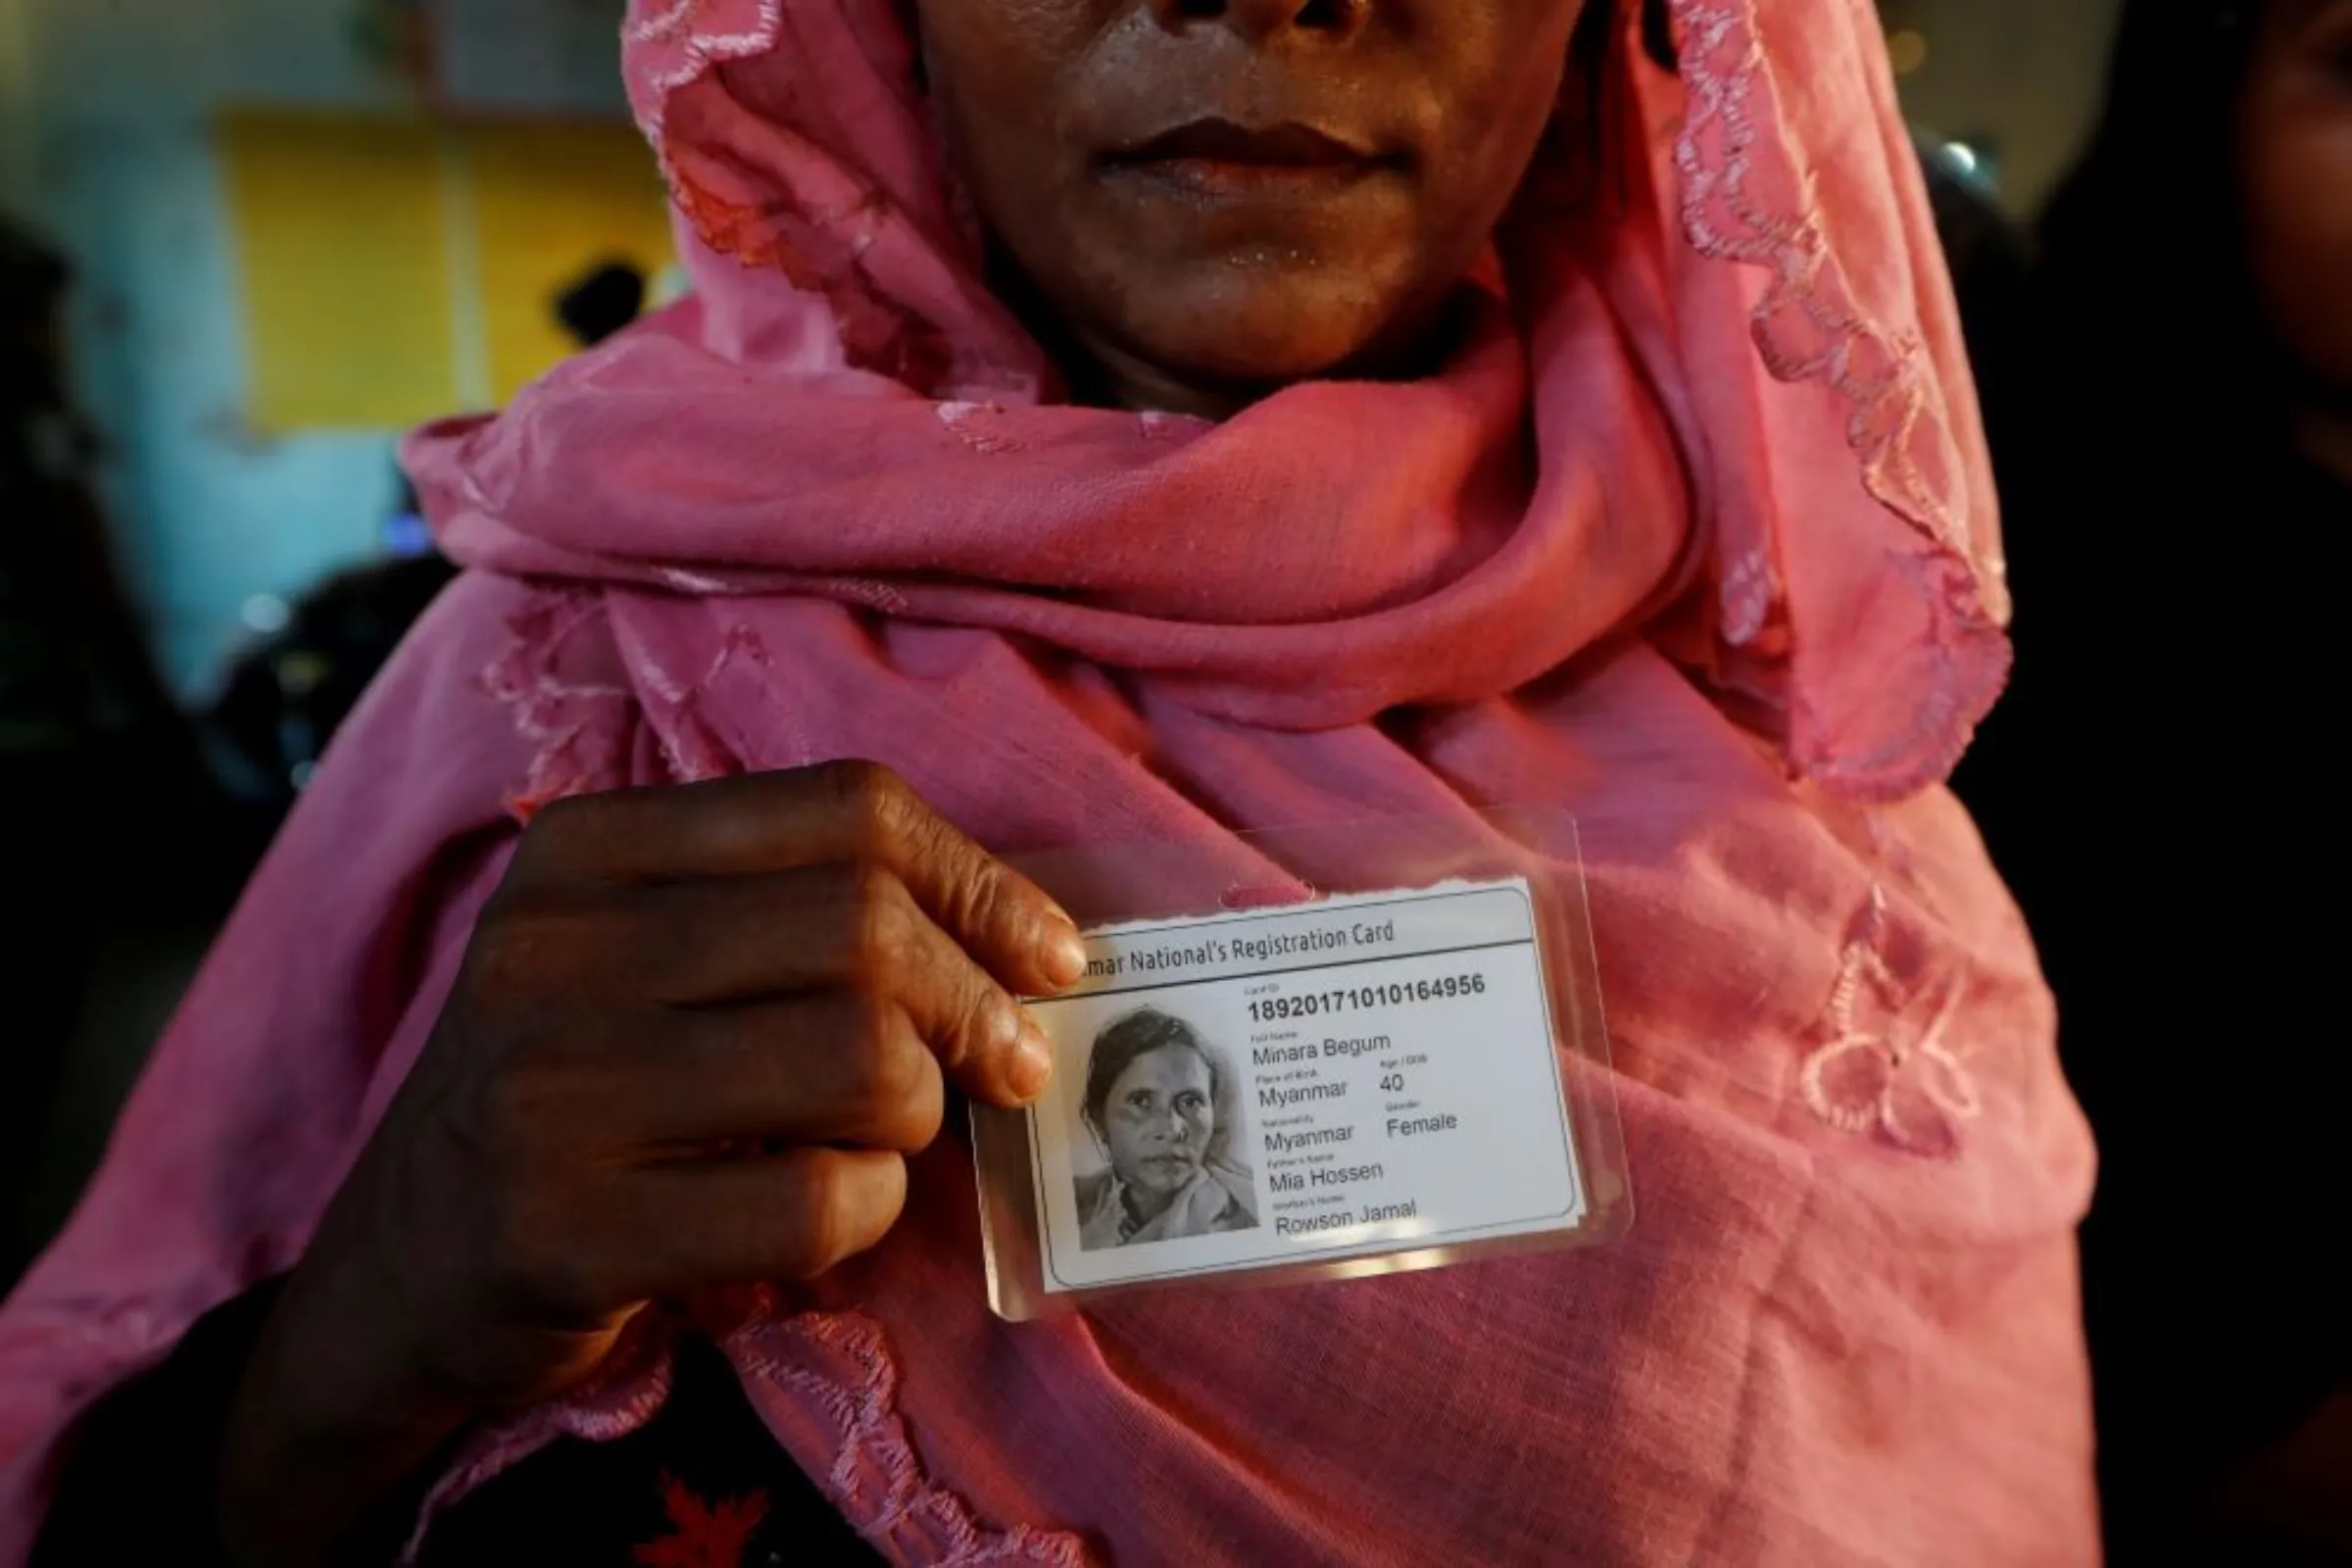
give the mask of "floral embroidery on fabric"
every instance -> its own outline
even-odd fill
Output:
[[[1724,570],[1721,591],[1724,618],[1720,634],[1735,648],[1754,642],[1762,633],[1770,617],[1774,594],[1773,572],[1762,549],[1744,552]]]
[[[927,1480],[897,1406],[898,1371],[880,1325],[858,1313],[807,1313],[781,1319],[764,1300],[763,1308],[725,1340],[725,1348],[746,1379],[757,1378],[816,1413],[833,1432],[834,1461],[829,1472],[816,1478],[834,1504],[868,1543],[894,1560],[927,1562],[946,1568],[976,1568],[996,1564],[1047,1565],[1051,1568],[1083,1568],[1088,1559],[1077,1536],[1020,1526],[998,1532],[982,1528],[963,1499]]]
[[[928,1482],[897,1407],[898,1372],[880,1326],[858,1313],[778,1315],[772,1291],[760,1286],[724,1294],[693,1316],[698,1324],[737,1323],[717,1338],[742,1376],[785,1394],[821,1423],[835,1457],[827,1473],[814,1477],[846,1520],[887,1557],[953,1568],[1030,1565],[1034,1568],[1088,1568],[1090,1561],[1077,1536],[1018,1526],[1002,1531],[983,1528],[961,1497]],[[400,1562],[413,1565],[434,1522],[469,1494],[564,1437],[608,1444],[640,1431],[667,1401],[674,1382],[673,1344],[681,1319],[651,1308],[638,1315],[592,1381],[559,1401],[539,1406],[473,1439],[428,1494]],[[664,1478],[664,1500],[675,1534],[636,1549],[637,1560],[657,1568],[726,1568],[737,1560],[720,1551],[731,1541],[737,1553],[765,1517],[765,1498],[744,1498],[710,1507]]]
[[[682,1483],[664,1472],[660,1483],[664,1510],[672,1530],[669,1536],[633,1547],[633,1560],[647,1568],[742,1568],[745,1552],[769,1510],[769,1499],[760,1493],[708,1504]]]
[[[868,578],[839,579],[830,585],[832,595],[844,602],[891,615],[904,615],[908,612],[909,605],[905,594],[886,582]]]
[[[962,402],[946,402],[938,405],[937,414],[941,423],[975,453],[991,456],[1022,451],[1024,444],[1012,436],[985,428],[982,421],[993,416],[1001,416],[1004,411],[999,405]]]
[[[641,682],[668,768],[679,782],[700,782],[745,772],[745,761],[710,726],[701,711],[702,692],[735,666],[746,665],[761,671],[772,669],[772,660],[761,638],[747,623],[737,622],[727,628],[717,652],[698,678],[683,681],[662,667],[648,650],[638,650],[631,662]]]
[[[913,387],[932,388],[946,379],[956,359],[940,329],[893,304],[861,266],[889,207],[882,195],[868,191],[837,210],[807,211],[787,192],[760,206],[728,199],[656,143],[674,203],[709,248],[749,268],[778,270],[797,288],[823,296],[831,307],[846,354],[853,363]]]
[[[1899,984],[1880,951],[1886,916],[1885,891],[1874,885],[1867,907],[1841,953],[1839,970],[1825,1013],[1831,1037],[1808,1056],[1800,1070],[1800,1086],[1808,1105],[1824,1122],[1849,1135],[1878,1137],[1910,1153],[1948,1159],[1962,1153],[1960,1124],[1982,1114],[1983,1099],[1968,1061],[1945,1045],[1944,1036],[1962,999],[1964,983],[1952,979],[1924,1027],[1908,1034],[1905,1010],[1895,996]]]
[[[620,786],[631,781],[630,745],[641,733],[653,734],[670,782],[699,782],[743,773],[752,763],[740,749],[705,717],[703,696],[712,684],[735,670],[749,669],[765,684],[775,668],[772,655],[757,631],[741,620],[727,627],[708,664],[696,675],[682,676],[664,666],[652,650],[629,645],[620,649],[638,684],[635,689],[570,679],[562,671],[566,652],[583,633],[620,635],[597,593],[587,590],[540,590],[507,621],[514,643],[477,680],[479,690],[509,708],[517,730],[534,748],[525,784],[508,800],[510,808],[523,822],[554,801]],[[789,711],[773,714],[773,749],[762,749],[763,766],[816,760],[815,750]],[[836,597],[886,612],[904,610],[904,598],[886,584],[854,580],[836,585]]]
[[[622,687],[567,680],[560,671],[564,651],[582,627],[603,617],[598,596],[583,589],[540,592],[507,621],[512,640],[506,653],[478,678],[480,691],[511,709],[517,730],[535,748],[532,763],[522,787],[507,803],[523,821],[554,801],[612,785],[626,773],[619,750],[634,698]]]

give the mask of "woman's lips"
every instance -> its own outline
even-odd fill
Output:
[[[1311,126],[1295,122],[1256,129],[1214,119],[1194,122],[1112,152],[1106,162],[1112,173],[1152,182],[1199,198],[1307,197],[1341,190],[1393,169],[1393,163]]]
[[[1183,159],[1120,166],[1118,172],[1126,177],[1154,182],[1200,198],[1297,198],[1333,193],[1360,183],[1380,172],[1366,166],[1273,166]]]

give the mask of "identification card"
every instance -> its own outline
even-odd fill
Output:
[[[1379,1253],[1447,1248],[1574,1229],[1587,1217],[1587,1183],[1567,1098],[1536,906],[1527,881],[1518,878],[1330,899],[1294,907],[1107,926],[1089,933],[1090,975],[1072,994],[1029,1004],[1056,1054],[1055,1085],[1026,1118],[1043,1292],[1053,1295]]]

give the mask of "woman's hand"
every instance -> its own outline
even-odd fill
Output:
[[[697,787],[581,799],[549,808],[533,823],[478,927],[434,1037],[331,1207],[258,1349],[230,1421],[224,1493],[230,1545],[263,1560],[318,1560],[440,1444],[475,1415],[554,1396],[589,1374],[642,1304],[722,1284],[812,1277],[880,1240],[903,1208],[908,1155],[941,1131],[948,1080],[999,1105],[1034,1100],[1051,1071],[1046,1044],[1013,998],[1063,989],[1084,971],[1084,950],[1066,916],[1037,889],[978,849],[882,768],[842,764]]]

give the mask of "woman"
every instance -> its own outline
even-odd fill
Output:
[[[2352,0],[2147,0],[2127,6],[2104,122],[2042,224],[2043,251],[1992,406],[2021,592],[2020,681],[1959,781],[2031,919],[2060,1002],[2067,1065],[2101,1139],[2101,1192],[2082,1241],[2112,1548],[2121,1560],[2173,1560],[2197,1529],[2213,1535],[2193,1554],[2236,1562],[2282,1542],[2335,1560],[2352,1553],[2352,1299],[2333,1245],[2352,1198],[2333,1127],[2352,1077],[2315,1019],[2330,1004],[2302,978],[2334,971],[2334,930],[2294,916],[2295,867],[2327,864],[2302,839],[2336,811],[2331,770],[2303,756],[2322,744],[2298,713],[2326,700],[2314,679],[2335,662],[2332,571],[2309,568],[2352,521]],[[2119,790],[2119,761],[2155,760],[2162,787],[2144,798]]]
[[[2070,1561],[2096,1549],[2072,1241],[2091,1168],[2025,933],[1941,777],[2005,668],[1992,510],[1947,291],[1870,9],[1859,0],[1677,0],[1672,19],[1567,0],[648,0],[627,28],[634,98],[673,188],[698,293],[540,383],[503,416],[428,430],[409,455],[449,552],[474,568],[439,605],[325,765],[125,1117],[115,1161],[4,1320],[10,1529],[101,1541],[128,1474],[185,1480],[248,1560],[318,1562],[381,1520],[428,1560],[728,1560],[738,1536],[796,1560],[846,1531],[893,1561]],[[1047,993],[1081,972],[1071,926],[995,853],[1174,840],[1264,885],[1250,826],[1440,816],[1477,843],[1488,802],[1577,813],[1640,1222],[1622,1245],[1321,1289],[1133,1298],[1031,1331],[988,1314],[968,1152],[943,1129],[947,1083],[999,1104],[1033,1102],[1047,1069],[1013,995]],[[1363,885],[1357,834],[1327,832],[1282,869],[1312,886]],[[171,1430],[170,1458],[139,1470],[109,1444]]]
[[[1108,1169],[1076,1179],[1082,1249],[1095,1250],[1251,1229],[1258,1225],[1252,1173],[1231,1157],[1220,1117],[1224,1087],[1217,1059],[1185,1021],[1148,1007],[1119,1019],[1102,1032],[1091,1048],[1083,1100],[1083,1117],[1108,1161]]]

